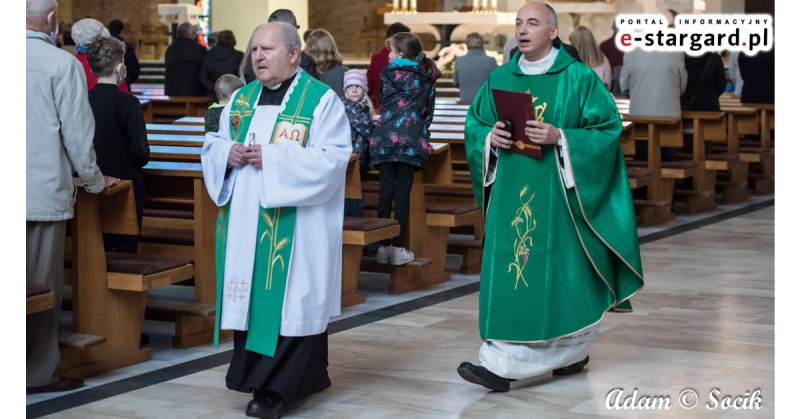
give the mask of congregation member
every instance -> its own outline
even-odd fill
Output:
[[[62,35],[62,43],[60,48],[74,55],[77,53],[75,43],[71,35],[73,23],[71,22],[66,22],[60,30]]]
[[[467,54],[455,59],[453,76],[454,86],[460,88],[460,101],[472,101],[493,70],[497,67],[497,62],[494,57],[487,56],[484,50],[484,39],[479,33],[474,32],[467,35],[466,40],[466,45],[468,49]]]
[[[217,45],[217,38],[220,31],[212,31],[208,33],[208,37],[207,48],[209,52],[213,47]]]
[[[101,38],[91,43],[87,52],[88,61],[92,72],[98,79],[98,83],[89,92],[89,100],[95,121],[94,144],[98,166],[103,173],[119,178],[132,181],[138,226],[141,232],[145,191],[143,167],[149,162],[150,152],[142,109],[138,99],[133,95],[120,92],[116,86],[125,82],[126,68],[124,64],[125,44],[121,41],[114,38]],[[140,235],[105,234],[104,236],[105,250],[109,252],[137,253]]]
[[[206,90],[200,80],[201,69],[208,53],[206,48],[197,42],[197,28],[187,21],[178,26],[176,39],[167,49],[164,56],[165,67],[164,88],[164,94],[170,96],[202,97],[207,95]]]
[[[210,198],[221,208],[217,226],[217,317],[215,345],[219,342],[219,330],[234,330],[233,354],[226,378],[227,388],[254,395],[245,412],[248,417],[279,418],[289,405],[332,386],[327,370],[328,360],[327,328],[330,317],[340,315],[343,211],[346,170],[352,150],[349,124],[341,101],[330,88],[299,68],[301,41],[295,25],[273,21],[257,28],[252,38],[251,56],[257,80],[238,90],[222,111],[219,131],[206,133],[201,158],[204,177]]]
[[[612,75],[611,86],[611,91],[614,96],[623,96],[620,85],[620,78],[623,62],[624,52],[619,49],[616,44],[616,37],[618,30],[616,23],[612,23],[613,35],[600,44],[600,49],[609,61]]]
[[[345,92],[342,98],[350,125],[351,139],[354,154],[358,155],[359,170],[364,171],[369,168],[369,138],[376,125],[372,120],[375,114],[373,106],[368,96],[368,89],[366,75],[358,70],[354,69],[346,72],[343,78],[343,84]],[[362,198],[345,198],[345,207],[344,216],[363,218],[366,199]]]
[[[291,10],[285,9],[279,9],[270,14],[268,19],[268,23],[277,22],[281,22],[289,24],[298,30],[301,28],[297,23],[295,15]],[[249,84],[256,79],[256,74],[251,62],[251,50],[252,38],[246,52],[245,58],[240,69],[246,83]],[[315,79],[319,78],[317,73],[316,64],[313,58],[305,52],[301,51],[301,56],[300,67]]]
[[[720,111],[719,97],[725,90],[727,83],[723,61],[719,54],[711,52],[698,56],[685,55],[684,59],[687,75],[687,82],[685,90],[681,98],[681,106],[683,110],[692,111]]]
[[[234,75],[238,73],[238,69],[240,64],[244,58],[244,53],[235,49],[236,39],[232,31],[228,30],[224,30],[217,33],[217,37],[215,46],[209,49],[207,56],[204,61],[200,75],[200,80],[206,90],[207,95],[212,97],[214,102],[219,102],[219,99],[215,92],[215,85],[218,79],[222,76],[228,74]]]
[[[377,262],[381,264],[403,265],[414,260],[414,254],[405,247],[405,233],[408,227],[408,219],[410,208],[410,195],[415,173],[425,168],[430,154],[429,129],[434,114],[436,89],[436,81],[441,75],[434,61],[427,57],[417,36],[407,32],[395,34],[389,41],[390,47],[389,64],[382,70],[380,80],[382,112],[370,139],[369,147],[372,164],[378,168],[380,190],[377,211],[378,218],[390,218],[394,200],[394,218],[400,225],[400,235],[382,241],[377,254]]]
[[[136,54],[134,45],[127,43],[121,34],[124,29],[124,24],[119,20],[112,20],[109,24],[108,29],[111,36],[112,37],[121,41],[125,44],[125,52],[124,63],[126,70],[125,82],[128,91],[131,91],[131,85],[137,81],[140,73],[141,67]]]
[[[611,90],[612,74],[611,67],[607,58],[599,48],[590,29],[584,26],[579,26],[574,29],[569,38],[570,42],[577,50],[582,62],[594,70],[607,90]]]
[[[630,98],[628,115],[635,116],[658,116],[681,117],[681,97],[685,91],[688,79],[682,52],[647,51],[637,48],[624,55],[620,78],[620,87],[622,92]],[[647,143],[636,141],[635,160],[647,160]],[[661,147],[662,161],[675,161],[675,147]]]
[[[578,64],[558,39],[558,21],[552,6],[540,3],[527,3],[517,12],[515,33],[520,49],[507,64],[494,71],[468,110],[464,138],[476,201],[482,204],[490,192],[489,204],[482,207],[487,227],[483,255],[481,274],[479,316],[480,335],[484,341],[479,350],[480,366],[465,361],[456,370],[464,380],[500,392],[509,391],[511,382],[543,374],[569,375],[581,372],[589,361],[588,352],[608,309],[631,310],[629,298],[643,286],[641,262],[632,200],[620,142],[621,122],[614,101],[590,67]],[[524,132],[530,142],[540,147],[541,158],[511,152],[512,139],[497,115],[492,88],[531,94],[536,118],[527,121]]]
[[[344,74],[349,70],[346,66],[342,65],[343,59],[339,52],[335,41],[332,35],[327,31],[323,29],[316,29],[309,35],[306,47],[307,52],[315,62],[319,80],[330,87],[338,97],[344,96],[344,88],[343,84]]]
[[[389,44],[389,40],[395,35],[402,32],[412,32],[405,24],[397,22],[388,27],[386,33],[386,40],[383,49],[373,54],[370,59],[370,63],[367,70],[368,89],[372,103],[376,109],[381,109],[380,98],[380,83],[381,73],[389,62],[389,57],[391,50]]]
[[[58,29],[57,0],[26,0],[26,117],[26,284],[46,285],[55,297],[53,308],[26,316],[26,394],[75,390],[83,385],[83,379],[62,378],[60,374],[60,356],[58,346],[58,325],[62,299],[66,229],[67,220],[72,219],[76,188],[73,182],[73,172],[80,179],[83,188],[90,193],[97,193],[117,183],[118,179],[103,176],[97,164],[92,144],[94,132],[94,120],[87,96],[86,81],[81,64],[73,55],[56,47],[55,40]]]
[[[752,56],[741,53],[738,57],[738,66],[743,81],[740,99],[742,103],[764,103],[771,104],[775,103],[775,49],[773,44],[773,48],[768,51],[762,51]]]
[[[734,94],[738,97],[740,97],[743,84],[741,74],[738,63],[738,58],[741,51],[730,51],[729,58],[728,72],[728,76],[733,86]]]
[[[218,99],[218,102],[212,104],[204,113],[204,124],[205,132],[217,132],[219,129],[219,123],[222,111],[230,99],[234,92],[244,86],[241,79],[231,74],[225,74],[217,79],[215,85],[215,95]]]
[[[76,44],[76,53],[75,57],[79,60],[83,67],[88,89],[92,89],[97,84],[97,79],[90,69],[86,53],[90,44],[99,37],[106,38],[110,37],[109,31],[104,27],[102,23],[94,19],[86,18],[75,23],[72,27],[72,37]],[[127,85],[123,83],[117,87],[122,92],[129,92]]]

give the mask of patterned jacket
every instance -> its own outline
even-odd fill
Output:
[[[353,149],[353,153],[358,155],[359,169],[363,170],[368,168],[369,160],[368,141],[370,136],[376,125],[373,121],[368,107],[364,104],[352,101],[341,96],[351,128],[351,137]]]
[[[381,73],[380,92],[380,99],[382,115],[370,139],[370,155],[374,166],[389,162],[398,162],[416,166],[421,169],[426,167],[430,149],[428,141],[430,137],[429,127],[432,122],[435,104],[435,82],[431,81],[417,63],[406,59],[398,59],[385,67]]]

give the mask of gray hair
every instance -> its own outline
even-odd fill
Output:
[[[75,43],[78,47],[90,44],[99,36],[106,38],[110,37],[110,33],[104,26],[102,23],[94,19],[87,18],[78,21],[73,25],[71,35]]]
[[[484,49],[484,40],[480,33],[476,32],[471,32],[473,33],[468,34],[466,38],[466,45],[468,49]]]
[[[26,20],[39,20],[46,19],[51,12],[57,11],[58,6],[56,0],[26,0]]]
[[[272,22],[280,25],[280,34],[282,42],[287,50],[290,50],[296,47],[299,51],[302,47],[301,39],[298,31],[295,27],[288,23],[280,22]]]
[[[180,38],[190,38],[190,35],[191,31],[195,26],[188,22],[183,22],[185,23],[180,24],[177,29],[177,36]]]
[[[546,3],[542,3],[546,8],[548,13],[547,18],[549,27],[551,28],[559,24],[558,23],[557,15],[554,9],[550,5]]]
[[[268,23],[275,22],[281,22],[286,23],[292,26],[296,29],[298,27],[295,15],[291,10],[285,9],[278,9],[271,14],[268,19]]]

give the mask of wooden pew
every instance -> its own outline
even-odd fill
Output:
[[[203,147],[204,136],[198,135],[184,135],[162,134],[153,134],[147,133],[149,146],[170,146],[193,147]]]
[[[65,296],[65,300],[71,301],[73,313],[73,333],[58,339],[61,350],[61,375],[65,377],[85,377],[139,363],[150,359],[150,349],[139,346],[148,290],[189,279],[194,275],[194,268],[187,259],[178,257],[150,257],[137,254],[104,253],[103,233],[122,234],[138,234],[138,227],[131,181],[123,180],[117,185],[98,194],[88,194],[82,187],[78,188],[74,217],[71,221],[70,245],[65,260],[65,284],[72,284],[72,292]]]
[[[48,310],[54,306],[55,296],[53,292],[45,285],[33,284],[26,284],[26,315],[28,315]]]
[[[684,124],[684,133],[692,136],[693,151],[690,155],[678,152],[677,156],[686,160],[692,159],[699,167],[696,174],[692,178],[692,190],[675,190],[675,199],[684,203],[688,214],[695,214],[710,211],[716,209],[715,196],[717,170],[721,169],[726,170],[741,161],[737,155],[729,155],[725,154],[706,156],[706,141],[717,140],[727,140],[725,113],[718,112],[683,111],[682,116]]]
[[[194,135],[205,136],[204,126],[190,125],[164,124],[147,124],[146,128],[148,134],[163,134],[186,135]]]
[[[146,124],[149,124],[153,123],[153,114],[152,105],[149,99],[141,99],[140,102],[142,109],[144,119]]]
[[[452,161],[449,144],[430,143],[433,148],[426,170],[416,173],[411,193],[411,205],[405,241],[406,247],[415,254],[416,260],[404,266],[378,265],[373,258],[365,260],[363,270],[390,273],[389,294],[400,294],[448,281],[451,274],[444,269],[448,245],[449,235],[451,228],[483,223],[479,208],[473,203],[454,203],[426,202],[425,185],[452,185]],[[368,209],[365,213],[372,216],[376,215],[375,207],[379,194],[379,184],[375,182],[377,171],[371,173],[373,181],[364,183]]]
[[[772,134],[772,130],[774,130],[774,104],[740,104],[733,101],[721,101],[721,105],[727,107],[737,107],[754,108],[758,110],[759,138],[758,143],[752,143],[740,144],[740,155],[743,162],[758,164],[757,170],[751,170],[749,176],[754,188],[754,194],[759,195],[770,194],[774,193],[774,148]],[[751,131],[744,131],[740,130],[740,133],[751,133]]]
[[[722,193],[721,203],[726,205],[741,202],[749,199],[748,178],[749,163],[743,160],[740,150],[739,139],[739,133],[758,133],[758,117],[756,108],[736,107],[723,107],[722,111],[726,113],[727,121],[727,140],[725,146],[713,147],[719,152],[739,156],[741,161],[737,164],[728,164],[727,179],[717,181],[717,187]],[[726,170],[719,166],[718,170]]]
[[[188,163],[152,161],[144,168],[146,187],[148,194],[144,211],[142,238],[139,247],[139,254],[170,255],[179,255],[194,261],[196,271],[194,283],[196,311],[190,313],[180,304],[173,305],[174,310],[158,305],[158,309],[148,313],[148,319],[174,321],[176,326],[173,346],[177,348],[188,348],[213,341],[215,315],[216,295],[216,269],[215,258],[217,207],[207,194],[200,163]],[[227,337],[233,335],[226,330],[220,337]]]
[[[203,116],[205,112],[212,103],[211,97],[190,97],[170,96],[138,95],[139,101],[148,100],[152,109],[152,115],[162,117]]]
[[[644,168],[652,174],[653,178],[647,186],[647,200],[634,200],[634,205],[637,211],[638,220],[637,224],[642,227],[650,226],[671,221],[676,217],[671,209],[672,205],[674,185],[674,179],[692,177],[700,168],[695,164],[691,165],[665,164],[661,162],[661,147],[665,145],[678,146],[683,140],[681,117],[651,117],[622,115],[623,121],[633,122],[637,140],[644,139],[648,144],[648,162],[639,162],[631,161],[627,162],[630,177],[630,168]],[[642,138],[641,131],[647,134]]]

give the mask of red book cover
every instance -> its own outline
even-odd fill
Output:
[[[534,158],[542,158],[541,146],[531,142],[525,134],[525,128],[528,120],[535,120],[535,113],[532,100],[532,96],[528,93],[522,93],[496,89],[492,89],[492,92],[498,117],[498,121],[509,120],[512,124],[512,138],[513,143],[511,147],[508,151]]]

